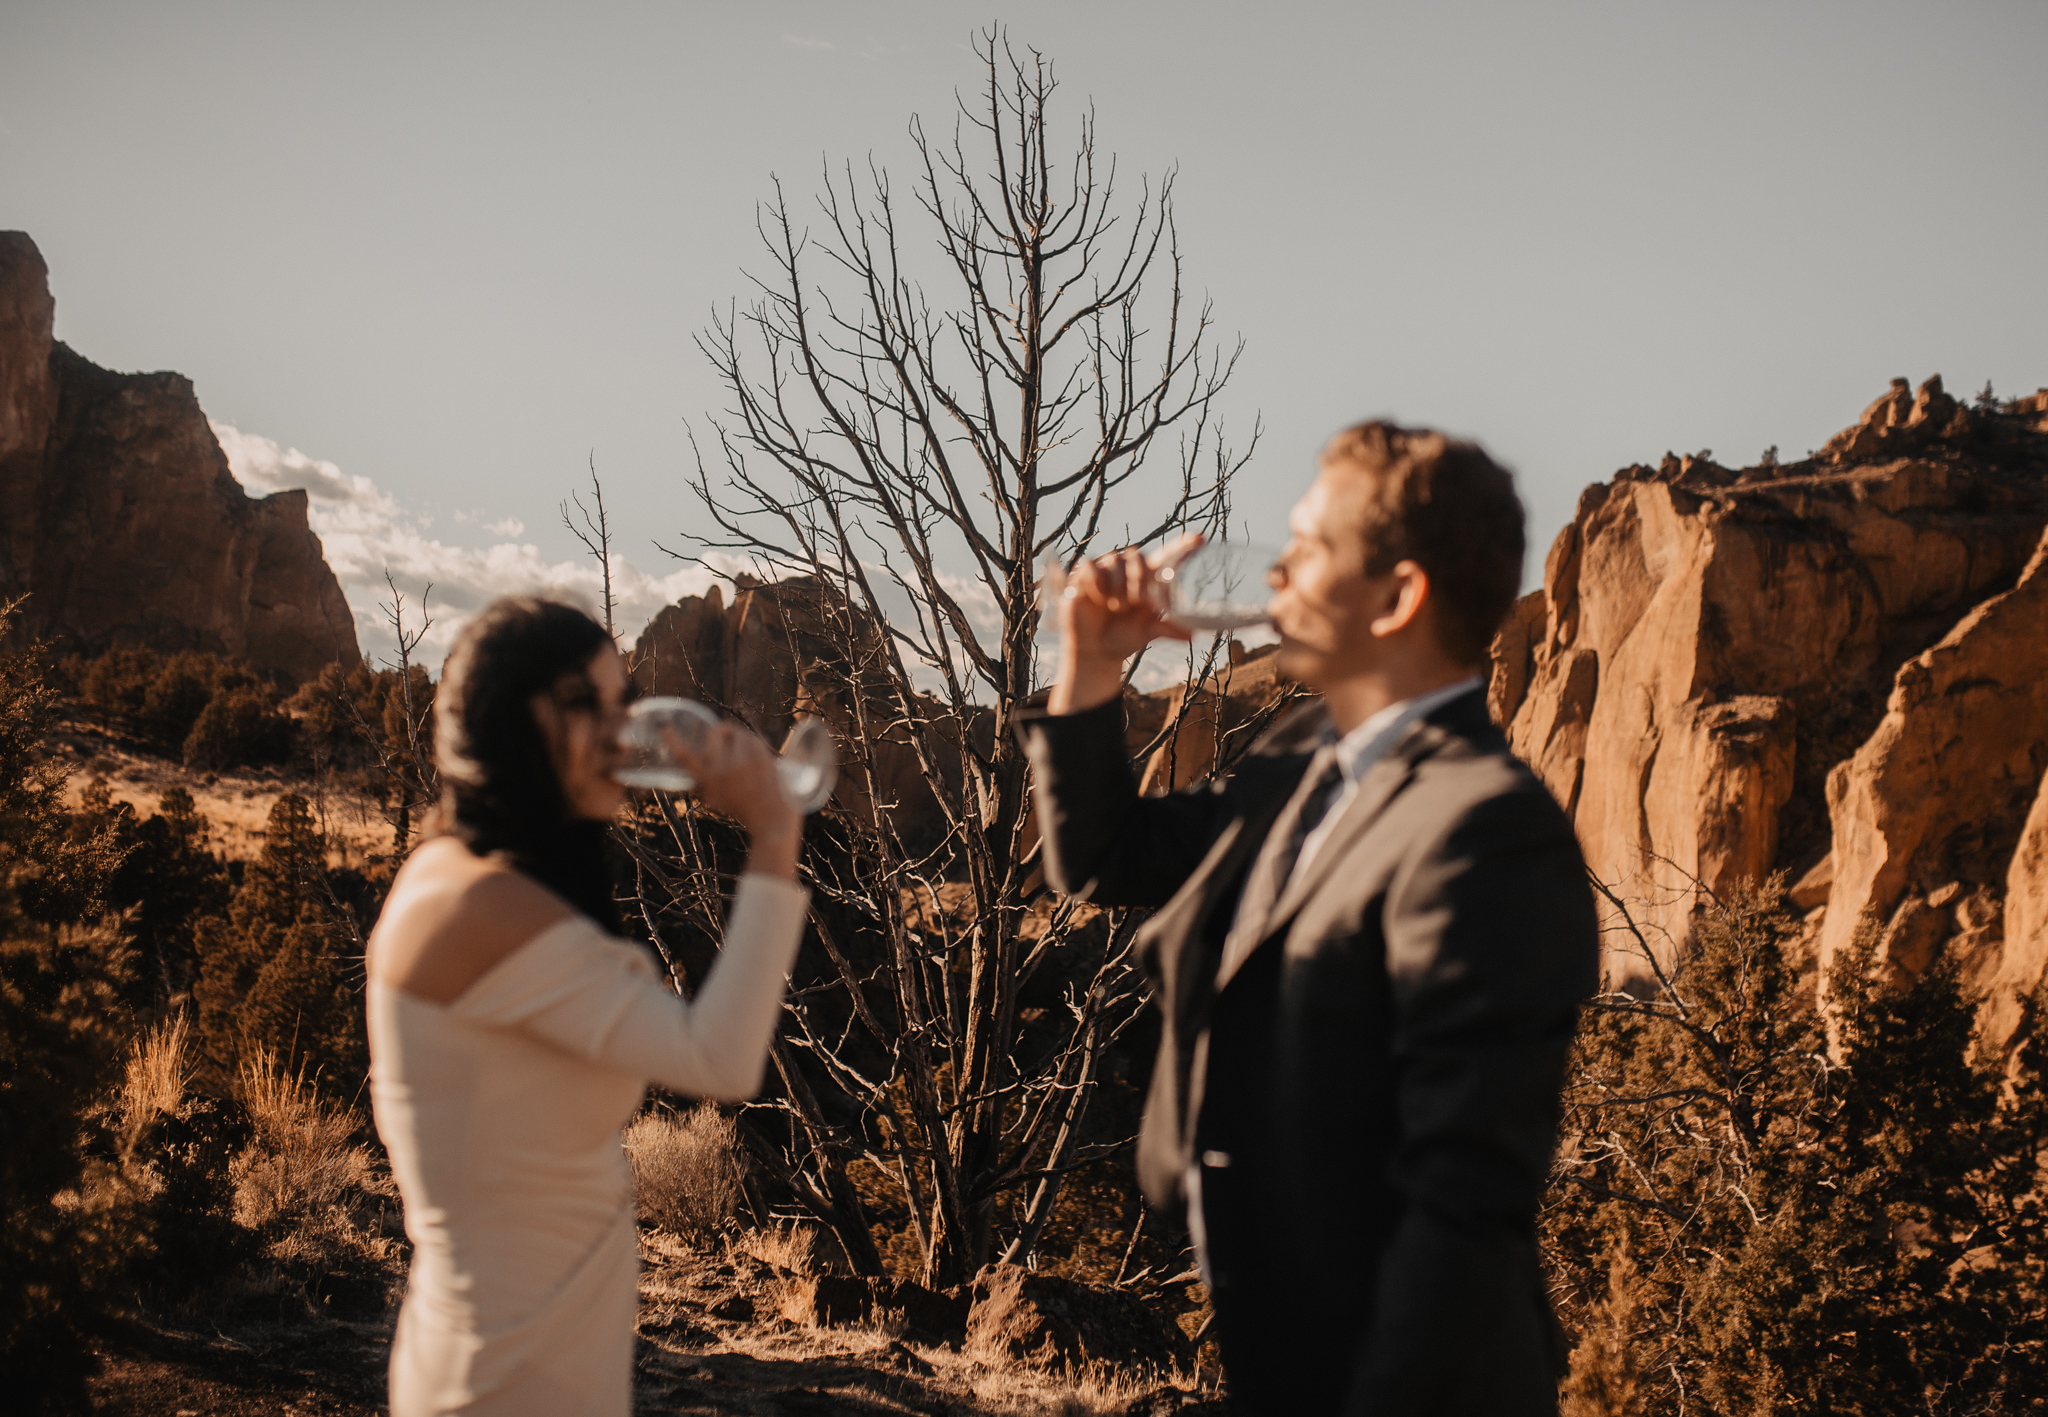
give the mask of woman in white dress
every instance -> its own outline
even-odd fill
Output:
[[[624,794],[613,778],[627,679],[608,633],[580,611],[542,600],[499,600],[468,626],[448,660],[436,700],[436,756],[445,790],[440,830],[400,870],[367,950],[373,1110],[401,1192],[415,1257],[390,1356],[391,1417],[449,1413],[624,1417],[629,1412],[638,1257],[630,1181],[619,1134],[651,1082],[700,1098],[743,1099],[758,1091],[785,980],[800,939],[808,896],[794,882],[801,820],[779,792],[768,747],[746,730],[723,726],[699,758],[678,746],[706,804],[738,820],[751,836],[719,959],[690,1003],[665,990],[643,946],[617,938],[603,835]]]

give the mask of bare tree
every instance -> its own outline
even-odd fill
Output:
[[[616,639],[615,619],[616,599],[613,588],[610,559],[608,522],[601,483],[595,471],[594,452],[590,456],[589,472],[593,490],[594,512],[582,503],[579,494],[572,492],[571,499],[560,504],[562,523],[580,542],[597,563],[602,574],[604,622],[608,633]],[[572,502],[582,524],[569,514]]]
[[[804,646],[796,701],[770,714],[826,713],[846,737],[852,781],[812,842],[813,927],[832,970],[791,995],[790,1026],[776,1048],[783,1125],[748,1129],[762,1158],[867,1270],[880,1267],[861,1195],[885,1186],[907,1211],[929,1282],[956,1283],[990,1260],[1031,1256],[1069,1175],[1124,1139],[1091,1137],[1085,1124],[1104,1052],[1140,1011],[1144,987],[1129,953],[1136,918],[1049,897],[1039,871],[1016,719],[1036,689],[1039,562],[1224,523],[1229,481],[1247,460],[1223,443],[1219,403],[1239,350],[1215,346],[1209,307],[1186,296],[1168,177],[1126,201],[1086,114],[1070,154],[1056,153],[1047,118],[1056,83],[1043,55],[1014,52],[999,29],[980,36],[981,94],[961,103],[950,142],[910,125],[918,166],[907,203],[882,167],[826,169],[813,232],[777,186],[758,223],[772,265],[753,304],[725,312],[698,338],[732,400],[711,449],[700,448],[695,487],[718,531],[697,542],[753,561],[788,596],[803,587],[830,651]],[[697,815],[664,807],[665,850],[639,837],[642,874],[666,910],[706,899]],[[1141,493],[1151,501],[1141,522],[1121,520]]]
[[[361,708],[347,695],[337,695],[337,701],[354,720],[362,739],[376,756],[390,795],[388,811],[394,830],[393,860],[403,859],[408,850],[416,816],[432,807],[439,799],[440,788],[431,743],[433,688],[423,668],[413,662],[412,656],[434,623],[424,610],[431,583],[421,592],[421,622],[417,630],[407,629],[403,595],[388,569],[385,576],[391,599],[379,605],[398,645],[398,659],[385,667],[396,671],[397,685],[384,704],[381,723],[372,724],[364,718]]]

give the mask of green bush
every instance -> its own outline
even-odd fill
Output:
[[[232,1072],[266,1050],[294,1070],[309,1066],[332,1085],[351,1085],[361,1074],[366,1052],[359,999],[350,984],[344,956],[361,951],[353,942],[351,923],[327,890],[325,847],[305,798],[285,792],[271,808],[262,856],[250,863],[225,917],[202,920],[197,933],[198,977],[194,990],[201,1039],[212,1059]]]
[[[188,766],[214,771],[237,767],[281,764],[291,757],[293,746],[293,722],[277,706],[274,697],[264,688],[234,687],[215,693],[201,711],[182,744],[182,757]]]

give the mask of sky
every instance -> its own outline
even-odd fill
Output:
[[[1583,487],[1630,463],[1705,449],[1732,466],[1814,449],[1900,376],[2013,395],[2048,384],[2048,6],[2040,3],[1389,4],[993,3],[175,4],[11,1],[0,8],[0,228],[28,230],[51,268],[59,337],[105,367],[186,373],[251,491],[303,485],[369,652],[389,652],[377,607],[387,568],[411,594],[434,582],[438,645],[490,594],[534,587],[590,597],[597,575],[557,512],[595,462],[614,519],[626,632],[710,575],[661,551],[707,529],[686,487],[691,440],[728,401],[693,337],[765,269],[754,216],[778,179],[804,213],[826,163],[873,162],[908,178],[910,118],[949,133],[955,96],[978,85],[971,38],[991,22],[1055,62],[1055,130],[1069,139],[1086,107],[1125,177],[1173,171],[1185,281],[1245,350],[1223,404],[1231,428],[1265,428],[1235,501],[1250,536],[1275,541],[1326,437],[1360,417],[1391,416],[1476,438],[1517,471],[1531,522],[1530,584]]]

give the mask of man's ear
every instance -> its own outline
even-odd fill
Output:
[[[1384,639],[1398,634],[1409,628],[1424,612],[1431,589],[1428,574],[1420,565],[1409,559],[1397,563],[1381,581],[1383,588],[1370,629],[1374,636]]]

